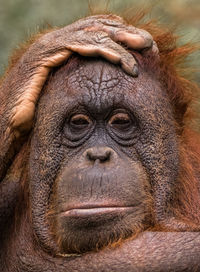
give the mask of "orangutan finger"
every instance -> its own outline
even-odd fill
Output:
[[[91,26],[87,28],[84,30],[89,31],[101,31],[106,32],[111,39],[116,42],[121,42],[125,44],[130,48],[131,48],[135,50],[140,50],[148,48],[152,48],[153,43],[153,39],[151,35],[147,32],[133,27],[127,27],[126,29],[125,25],[122,29],[118,27],[108,26]],[[129,30],[131,29],[132,31]]]
[[[129,33],[124,31],[116,31],[115,35],[113,35],[113,40],[117,42],[121,42],[125,44],[130,48],[134,49],[135,50],[141,50],[145,48],[151,48],[152,46],[153,40],[151,39],[146,39],[142,36],[138,34]]]
[[[138,75],[138,66],[133,56],[126,51],[124,50],[125,51],[124,53],[122,49],[121,52],[121,53],[111,50],[113,49],[102,48],[98,48],[98,53],[99,55],[113,63],[120,64],[123,70],[130,75],[137,77]]]
[[[110,39],[106,42],[106,46],[101,46],[89,44],[83,45],[81,45],[83,44],[70,46],[69,49],[81,55],[86,56],[91,56],[93,57],[100,56],[115,64],[121,64],[123,70],[129,74],[133,76],[138,76],[138,72],[137,63],[134,57],[127,51],[122,47],[111,40]]]

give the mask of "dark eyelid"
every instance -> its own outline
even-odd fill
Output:
[[[91,121],[89,117],[87,115],[81,114],[77,114],[73,116],[72,116],[70,120],[71,121],[82,120],[80,119],[88,121],[88,123]]]
[[[115,122],[116,121],[123,121],[121,122],[126,121],[124,122],[128,121],[131,121],[131,119],[128,113],[119,112],[115,114],[110,117],[109,122],[111,124]]]
[[[92,121],[88,115],[82,114],[76,114],[72,116],[69,121],[69,125],[71,128],[72,129],[85,129],[91,126],[92,122]]]

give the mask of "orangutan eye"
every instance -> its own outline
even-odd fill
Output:
[[[86,115],[81,114],[77,114],[77,115],[72,116],[70,120],[70,126],[74,127],[75,128],[85,128],[91,124],[91,122],[90,118]]]
[[[75,147],[81,144],[87,139],[89,138],[95,127],[95,123],[88,115],[82,114],[74,114],[68,119],[66,121],[63,128],[63,144],[67,146],[74,147]]]
[[[127,113],[118,113],[114,115],[110,118],[110,119],[108,123],[111,127],[119,129],[126,129],[130,127],[132,122],[131,118],[130,117]]]

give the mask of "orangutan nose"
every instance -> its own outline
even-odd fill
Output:
[[[93,148],[89,148],[86,152],[86,156],[89,161],[93,161],[94,162],[98,160],[102,163],[110,161],[111,158],[114,151],[111,148],[107,147],[91,147]]]

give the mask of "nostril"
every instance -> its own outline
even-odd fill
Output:
[[[110,151],[106,151],[105,157],[104,160],[109,160],[111,156],[111,151],[109,150]]]
[[[97,160],[101,161],[99,162],[104,162],[110,160],[111,155],[111,151],[106,149],[95,149],[91,148],[93,149],[89,149],[86,154],[88,160],[93,161],[93,162]]]
[[[106,161],[110,159],[110,156],[111,152],[110,151],[106,151],[105,154],[100,155],[96,158],[98,159],[102,162]]]
[[[90,151],[89,150],[86,154],[87,159],[91,161],[95,160],[94,159],[94,157]]]

